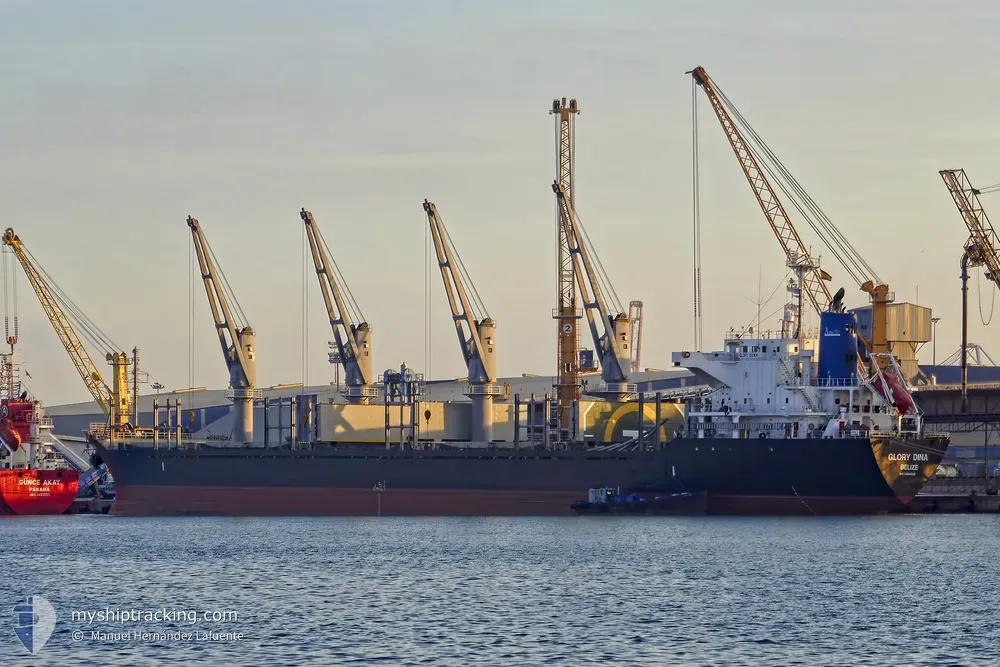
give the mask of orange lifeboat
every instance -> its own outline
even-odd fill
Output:
[[[9,418],[4,418],[0,420],[0,438],[12,451],[16,451],[20,447],[22,440],[19,432],[14,426]]]
[[[884,375],[899,415],[904,416],[912,410],[916,409],[911,395],[902,384],[898,377],[892,373],[885,373]]]

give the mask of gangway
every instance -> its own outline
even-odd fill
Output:
[[[47,443],[60,453],[70,466],[82,473],[89,472],[93,468],[88,459],[83,456],[76,451],[69,445],[61,440],[53,434],[48,435],[49,440]]]

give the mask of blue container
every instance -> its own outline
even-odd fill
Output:
[[[820,327],[818,373],[819,382],[850,380],[857,371],[857,362],[858,348],[855,316],[851,313],[822,312],[820,316]]]

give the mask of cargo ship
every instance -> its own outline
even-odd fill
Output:
[[[934,473],[950,441],[946,435],[924,433],[922,420],[892,356],[868,355],[869,372],[861,374],[855,315],[832,311],[821,314],[820,330],[814,338],[747,331],[728,335],[722,352],[675,352],[674,365],[689,369],[711,388],[686,403],[683,426],[661,439],[659,424],[624,442],[479,447],[471,443],[421,442],[391,445],[327,442],[271,447],[190,442],[166,447],[135,441],[114,442],[93,438],[98,463],[107,463],[116,481],[115,515],[570,515],[573,505],[589,488],[612,487],[641,496],[687,493],[703,496],[706,514],[845,514],[889,512],[905,507]]]
[[[47,443],[44,434],[51,426],[51,421],[45,416],[40,402],[29,399],[26,393],[22,393],[18,400],[3,400],[0,404],[0,444],[4,452],[0,460],[0,514],[40,515],[65,513],[76,497],[79,486],[79,472],[67,466],[62,456]]]

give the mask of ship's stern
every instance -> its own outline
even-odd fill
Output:
[[[924,437],[894,436],[873,436],[870,440],[874,458],[884,479],[902,505],[908,505],[935,473],[950,443],[950,437],[942,435],[933,435]]]

